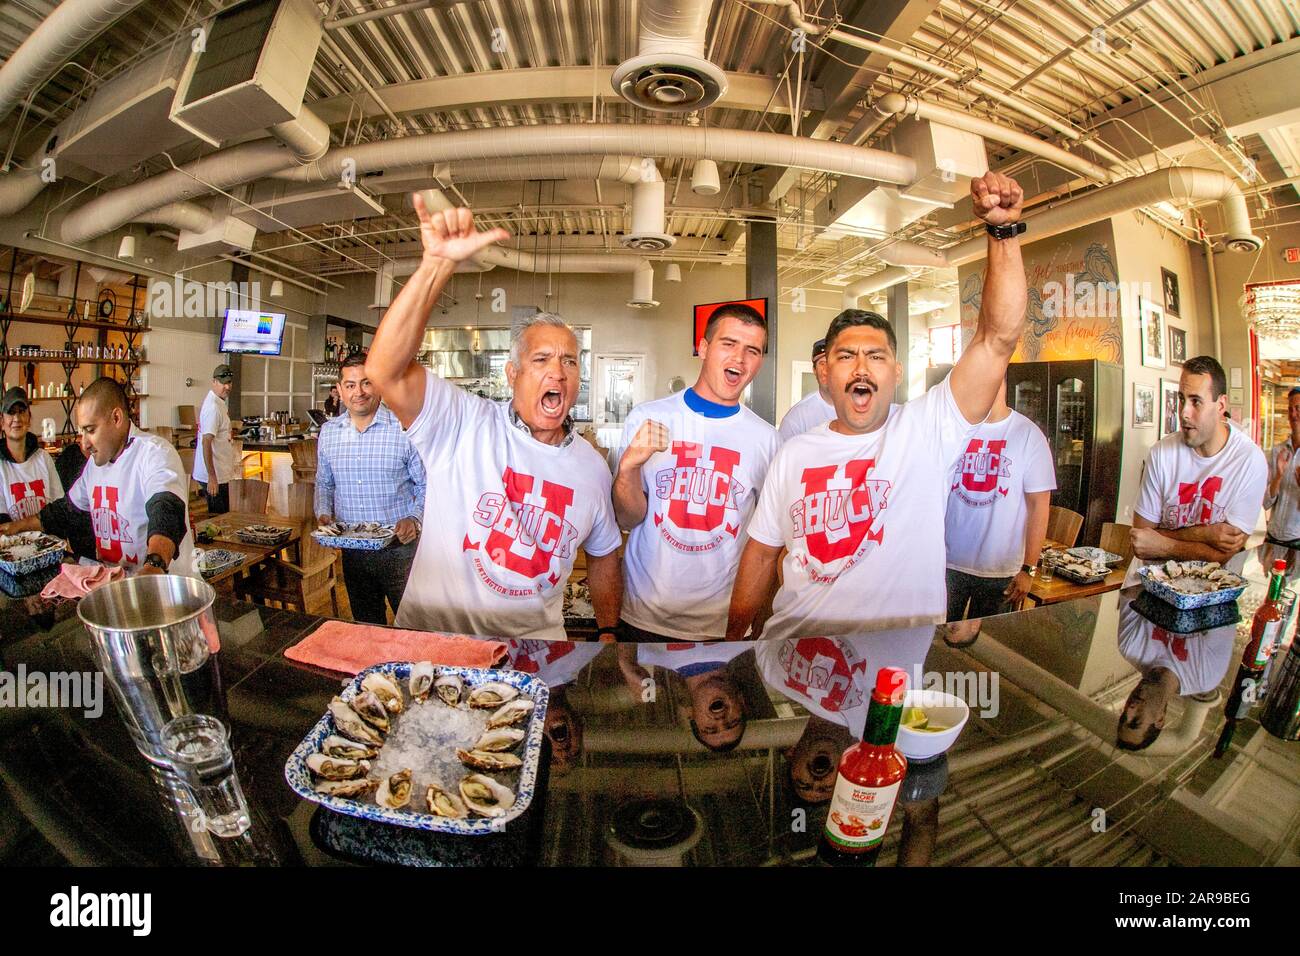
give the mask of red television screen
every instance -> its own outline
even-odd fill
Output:
[[[698,343],[704,336],[705,329],[710,318],[717,309],[725,305],[742,304],[750,306],[759,312],[766,321],[767,317],[767,298],[758,298],[756,299],[734,300],[704,304],[698,304],[694,306],[694,318],[692,346],[692,354],[698,356]]]

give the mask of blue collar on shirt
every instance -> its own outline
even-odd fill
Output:
[[[718,670],[725,666],[725,662],[721,661],[715,662],[698,662],[684,665],[676,669],[677,673],[684,678],[695,676],[713,671]]]
[[[684,402],[691,410],[708,418],[720,419],[730,417],[740,412],[740,405],[722,405],[705,399],[698,395],[693,388],[688,388],[683,393]]]

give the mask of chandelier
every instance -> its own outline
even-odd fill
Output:
[[[1243,317],[1255,330],[1261,338],[1289,338],[1300,336],[1300,283],[1281,283],[1277,284],[1257,284],[1249,286],[1239,303]]]

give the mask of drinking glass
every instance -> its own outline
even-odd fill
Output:
[[[247,805],[234,769],[227,728],[216,718],[201,714],[190,714],[173,719],[164,727],[162,735],[163,748],[176,773],[193,794],[202,812],[206,829],[221,838],[238,836],[250,827],[251,821]]]
[[[1043,584],[1048,584],[1052,582],[1055,572],[1054,565],[1050,562],[1044,559],[1040,559],[1037,574],[1037,581]]]

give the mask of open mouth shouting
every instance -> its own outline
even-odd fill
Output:
[[[864,413],[870,408],[873,397],[877,389],[874,383],[867,379],[861,378],[854,380],[847,386],[846,390],[850,397],[853,409],[857,412]]]
[[[540,398],[540,403],[543,413],[550,417],[560,417],[564,410],[564,397],[562,391],[558,388],[551,388],[543,391]]]
[[[743,380],[743,372],[741,368],[734,366],[727,366],[723,371],[725,380],[728,386],[732,388],[738,388]]]

